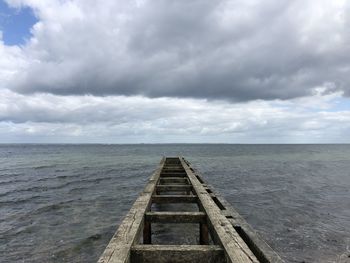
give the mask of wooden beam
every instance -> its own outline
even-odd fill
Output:
[[[202,212],[147,212],[145,215],[145,220],[150,222],[153,223],[206,223],[206,214]]]
[[[192,190],[192,186],[190,185],[157,185],[157,189],[155,189],[159,192],[178,192],[190,191]]]
[[[144,190],[137,199],[103,253],[98,262],[99,263],[167,262],[179,263],[184,262],[255,263],[282,263],[277,254],[273,254],[267,244],[261,241],[240,215],[233,210],[229,209],[229,204],[214,193],[205,183],[185,159],[181,158],[163,158],[157,169],[148,182]],[[151,223],[186,223],[199,224],[199,246],[183,245],[169,246],[151,245]],[[200,212],[190,212],[150,211],[153,203],[167,204],[172,203],[197,203]],[[139,245],[142,232],[143,234],[143,241],[147,245]],[[170,192],[187,192],[188,195],[181,194],[176,195]],[[168,192],[168,195],[159,195],[158,192]],[[218,246],[208,246],[209,242]],[[157,184],[165,181],[166,184]],[[189,195],[190,191],[195,195]]]
[[[213,200],[210,195],[205,189],[201,183],[185,161],[181,157],[181,161],[186,171],[187,175],[197,194],[200,202],[203,208],[206,212],[208,217],[208,224],[212,231],[213,237],[215,241],[222,245],[225,251],[226,258],[232,263],[259,263],[256,257],[248,247],[247,245],[233,227],[227,218],[222,214],[220,209]]]
[[[218,246],[213,245],[209,246],[195,245],[137,245],[132,247],[131,256],[131,263],[169,263],[167,262],[176,263],[211,263],[213,262],[218,263],[222,263],[226,262],[223,249]]]
[[[195,203],[199,200],[198,199],[196,196],[182,195],[153,195],[152,198],[152,202],[155,203]]]
[[[181,163],[168,163],[167,161],[165,169],[166,168],[173,168],[171,167],[178,168],[182,168],[182,167]]]
[[[166,157],[166,164],[171,164],[176,163],[176,164],[180,163],[179,160],[179,158],[177,157]]]
[[[161,173],[161,178],[170,177],[175,177],[186,178],[186,173],[182,172],[184,173],[171,172],[173,173]]]
[[[185,177],[167,177],[163,178],[160,178],[160,182],[164,184],[174,184],[178,183],[183,184],[188,183],[188,179]]]
[[[164,173],[182,173],[186,172],[182,169],[163,169],[162,171],[162,175]]]
[[[152,176],[143,191],[139,196],[122,222],[101,256],[98,261],[98,263],[128,263],[130,260],[130,252],[131,248],[135,243],[139,241],[141,229],[143,225],[144,215],[147,210],[150,206],[151,202],[151,196],[159,179],[160,173],[164,165],[165,158],[163,158],[157,169]]]
[[[235,209],[222,197],[216,193],[215,194],[217,199],[225,206],[226,210],[223,210],[222,212],[245,242],[252,251],[257,258],[261,263],[285,263],[280,257],[254,230]]]

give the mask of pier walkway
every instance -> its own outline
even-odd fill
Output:
[[[180,263],[184,262],[188,263],[197,262],[203,263],[216,262],[221,263],[225,262],[240,263],[283,263],[281,259],[254,231],[229,203],[214,192],[212,188],[204,182],[199,173],[191,167],[190,163],[181,157],[167,157],[162,159],[158,167],[124,219],[97,263],[140,263],[144,262],[155,263]],[[194,227],[196,231],[184,231],[190,235],[197,234],[187,240],[194,240],[191,244],[185,243],[168,244],[165,242],[160,244],[158,239],[154,242],[157,232],[152,230],[159,224],[169,224],[174,226],[187,225]],[[168,205],[181,204],[179,211],[160,210]],[[188,209],[181,209],[183,206],[195,206],[194,212]]]

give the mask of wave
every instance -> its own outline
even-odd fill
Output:
[[[100,183],[101,181],[113,179],[112,175],[107,177],[96,178],[88,179],[76,180],[68,182],[67,182],[63,184],[52,186],[34,186],[22,189],[16,189],[0,194],[0,197],[4,197],[13,194],[18,193],[29,192],[33,192],[38,193],[47,192],[52,190],[56,190],[66,188],[70,186],[73,186],[77,184],[89,184],[94,185],[92,184]],[[69,191],[73,191],[74,189],[78,189],[89,188],[88,186],[82,186],[82,187],[70,189]]]
[[[58,176],[50,177],[46,177],[35,180],[35,182],[39,182],[50,181],[57,179],[64,179],[69,177],[73,177],[72,176],[64,175],[60,175]]]
[[[42,206],[38,208],[31,212],[31,215],[44,213],[61,209],[61,208],[65,208],[67,205],[72,203],[77,200],[71,199],[70,200],[62,201],[63,202],[54,203],[47,205]]]
[[[15,177],[22,176],[26,175],[23,173],[2,173],[4,174],[0,174],[0,178],[4,178],[11,177],[9,178]]]
[[[23,189],[16,189],[0,194],[0,197],[4,197],[8,195],[14,194],[15,193],[32,192],[43,192],[48,190],[49,188],[50,187],[46,187],[34,186],[35,187],[31,187]]]
[[[78,199],[71,199],[63,201],[57,203],[53,203],[41,206],[33,210],[32,210],[20,215],[16,215],[16,218],[17,220],[22,222],[31,217],[34,215],[38,215],[49,212],[58,210],[62,208],[65,208],[67,205],[80,200],[80,198]],[[1,220],[4,221],[8,220],[11,216],[10,217],[6,217]],[[6,231],[7,232],[11,230]]]
[[[7,200],[1,201],[0,199],[0,204],[3,205],[11,204],[10,205],[16,204],[20,204],[30,201],[38,199],[42,197],[43,196],[37,195],[35,196],[31,196],[27,198],[17,199],[11,200]]]
[[[48,168],[53,168],[57,166],[57,164],[53,164],[49,165],[43,165],[35,166],[32,168],[36,170]]]
[[[15,179],[11,180],[5,181],[0,181],[0,186],[2,185],[6,185],[15,183],[28,182],[28,180],[22,179]]]

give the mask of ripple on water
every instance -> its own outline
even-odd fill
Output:
[[[59,145],[11,146],[0,146],[0,156],[6,153],[6,162],[2,162],[0,169],[0,252],[2,262],[46,262],[96,262],[112,235],[141,190],[162,156],[167,155],[177,156],[183,153],[202,173],[204,178],[226,197],[271,246],[276,249],[287,262],[313,262],[328,263],[346,259],[350,245],[350,193],[350,146],[288,145],[146,145],[124,146],[85,145],[65,146]],[[167,229],[163,227],[156,229],[159,236],[167,237]]]

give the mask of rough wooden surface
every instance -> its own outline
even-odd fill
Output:
[[[172,177],[173,179],[173,177],[182,178],[186,178],[186,173],[184,172],[178,173],[180,172],[170,172],[166,173],[162,173],[162,177],[164,178],[168,177]]]
[[[155,203],[196,203],[198,200],[199,199],[195,196],[185,195],[153,195],[152,198],[152,202]]]
[[[185,169],[191,183],[196,191],[196,192],[204,210],[206,211],[208,218],[208,223],[211,228],[214,235],[215,240],[221,244],[224,248],[226,257],[229,262],[242,263],[254,262],[255,263],[259,262],[247,245],[242,239],[225,216],[221,212],[219,208],[212,199],[209,193],[205,189],[195,175],[186,162],[181,158],[182,165]]]
[[[227,202],[224,198],[214,191],[213,192],[213,187],[209,186],[208,189],[211,189],[211,196],[216,198],[224,208],[221,212],[230,222],[242,238],[247,244],[248,246],[261,263],[282,263],[284,262],[278,254],[260,237],[239,213],[235,210],[231,204]]]
[[[214,191],[212,186],[206,184],[204,180],[201,177],[198,171],[194,170],[191,166],[191,169],[202,184],[208,193],[209,192],[212,199],[217,200],[216,204],[223,208],[221,208],[221,213],[226,217],[254,254],[261,263],[285,263],[278,254],[263,240],[234,208],[228,201],[224,198]]]
[[[153,223],[205,223],[206,221],[206,214],[203,212],[147,212],[145,216],[145,219]]]
[[[192,186],[190,185],[157,185],[157,191],[162,192],[172,192],[179,191],[181,192],[188,191],[192,190]]]
[[[131,263],[170,263],[210,263],[214,262],[219,263],[225,263],[224,250],[219,246],[212,246],[190,245],[139,245],[132,248],[131,257]]]
[[[181,184],[188,183],[188,181],[186,177],[168,177],[164,178],[160,178],[160,183],[165,184],[177,184],[175,183]]]
[[[280,258],[253,230],[246,222],[224,199],[216,194],[204,181],[185,159],[179,158],[163,158],[157,170],[151,177],[144,190],[137,199],[97,263],[129,263],[140,262],[165,263],[196,262],[213,263],[217,262],[246,263],[283,263]],[[185,223],[198,224],[199,230],[199,245],[152,245],[152,223]],[[198,205],[199,211],[188,212],[178,211],[151,211],[152,203],[165,205],[179,203],[194,203]],[[140,244],[141,233],[143,237],[143,245]]]
[[[151,200],[152,193],[154,192],[155,187],[158,180],[166,158],[163,158],[158,168],[152,176],[149,181],[144,190],[137,199],[132,207],[122,222],[117,231],[110,241],[105,250],[99,259],[97,263],[125,263],[129,262],[130,258],[130,251],[132,246],[136,242],[139,237],[139,234],[143,225],[144,215],[150,204]]]

